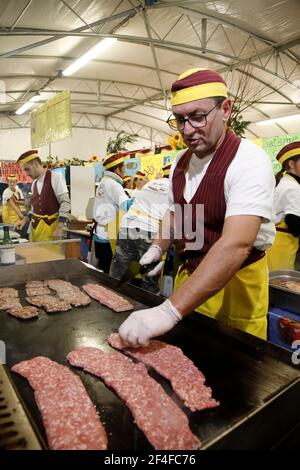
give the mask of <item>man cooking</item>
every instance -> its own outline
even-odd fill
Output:
[[[264,151],[246,139],[241,139],[228,126],[233,104],[228,97],[228,89],[222,77],[216,71],[198,68],[189,70],[178,77],[172,87],[171,100],[173,115],[168,120],[170,127],[180,132],[189,149],[181,151],[172,166],[170,177],[169,209],[164,218],[159,234],[141,261],[147,263],[160,262],[148,275],[155,275],[161,268],[161,259],[174,237],[174,233],[181,229],[181,238],[183,245],[182,264],[175,280],[175,292],[164,302],[156,307],[132,313],[120,327],[119,332],[125,344],[134,347],[147,345],[150,339],[163,334],[171,329],[185,316],[194,310],[220,321],[229,326],[245,331],[261,338],[267,338],[268,274],[265,252],[273,243],[275,230],[272,220],[273,206],[274,177],[270,160]],[[185,230],[188,219],[192,220],[192,230]],[[169,222],[171,235],[165,235],[165,228]],[[201,244],[197,236],[202,230],[203,239]]]

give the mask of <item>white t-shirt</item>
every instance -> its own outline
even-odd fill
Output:
[[[55,196],[59,196],[63,194],[68,193],[68,191],[66,183],[64,176],[60,173],[51,171],[51,185],[55,194]],[[43,187],[45,176],[46,173],[44,174],[38,178],[32,183],[31,192],[33,192],[34,185],[36,180],[37,190],[39,195],[40,195]]]
[[[128,212],[123,217],[120,225],[120,229],[125,228],[138,228],[150,232],[154,234],[158,231],[159,223],[162,219],[164,214],[168,208],[169,178],[161,178],[159,179],[150,181],[140,190],[136,191],[134,201]]]
[[[273,206],[274,198],[275,179],[273,173],[270,159],[264,151],[253,143],[246,139],[242,139],[236,155],[229,167],[226,173],[224,183],[224,195],[226,203],[226,209],[225,218],[230,216],[239,215],[253,215],[262,217],[262,222],[254,246],[260,250],[264,250],[272,246],[275,237],[274,214],[274,210]],[[186,183],[184,191],[184,196],[187,202],[191,200],[203,178],[212,159],[213,155],[200,159],[195,155],[193,155],[186,173]],[[174,204],[172,185],[172,178],[175,166],[186,150],[182,150],[177,156],[171,167],[170,176],[169,204],[171,211]]]
[[[286,174],[280,181],[278,185],[275,189],[275,223],[278,224],[284,219],[287,214],[292,214],[300,217],[300,185],[293,177]]]
[[[113,221],[122,203],[123,203],[129,199],[125,192],[123,186],[123,182],[121,178],[113,172],[105,171],[104,176],[101,180],[97,188],[94,205],[93,213],[93,217],[97,224],[96,233],[101,239],[108,240],[108,234],[105,229],[105,225]]]
[[[25,198],[24,197],[22,191],[16,186],[15,192],[12,191],[9,187],[5,189],[4,193],[3,191],[2,200],[3,206],[7,204],[10,199],[15,195],[16,199],[20,200]]]

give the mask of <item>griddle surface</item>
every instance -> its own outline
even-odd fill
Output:
[[[201,440],[205,448],[266,448],[273,445],[282,430],[295,424],[300,418],[299,401],[288,404],[295,397],[300,397],[299,370],[292,366],[289,353],[263,341],[237,331],[222,328],[214,321],[197,314],[193,314],[178,324],[163,340],[180,347],[184,352],[206,376],[208,385],[213,388],[213,396],[221,402],[220,408],[192,413],[184,407],[174,394],[168,382],[151,370],[150,374],[158,380],[167,392],[182,407],[189,417],[191,429]],[[92,299],[89,307],[73,308],[68,312],[48,314],[42,310],[38,319],[23,321],[16,319],[4,312],[0,312],[0,339],[6,342],[8,368],[21,361],[42,355],[67,366],[66,355],[79,346],[95,346],[107,351],[113,351],[106,343],[107,336],[118,329],[129,313],[116,313]],[[71,368],[81,378],[104,423],[108,434],[110,450],[148,450],[153,449],[143,434],[134,424],[131,414],[124,402],[100,380],[76,368]],[[68,280],[78,287],[90,282],[98,282],[112,288],[118,284],[113,279],[88,268],[75,259],[7,268],[0,276],[0,287],[13,286],[18,288],[22,302],[25,306],[25,282],[29,280],[58,278]],[[40,414],[34,400],[33,392],[26,380],[11,372],[11,377],[40,432],[45,437]],[[128,285],[121,289],[122,294],[134,303],[135,310],[159,304],[163,299]],[[274,420],[289,420],[278,429],[272,420],[275,412]],[[292,408],[291,419],[285,403]]]

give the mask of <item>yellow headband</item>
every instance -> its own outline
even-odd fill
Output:
[[[216,83],[212,83],[202,84],[198,85],[176,91],[171,94],[171,105],[173,106],[193,101],[207,98],[216,97],[222,96],[228,98],[228,93],[227,88],[225,84],[218,82],[214,82]]]
[[[104,166],[105,170],[109,170],[108,169],[119,165],[119,164],[124,162],[124,157],[122,157],[114,161],[107,165],[104,164]]]
[[[170,174],[170,169],[166,169],[168,170],[163,170],[163,176],[169,176]]]
[[[283,154],[278,160],[281,165],[287,160],[295,156],[296,156],[300,155],[300,148],[294,148],[296,149],[292,149]]]
[[[19,162],[20,165],[23,165],[29,162],[34,159],[39,157],[39,155],[35,153],[36,154],[32,154],[26,157],[20,161]]]

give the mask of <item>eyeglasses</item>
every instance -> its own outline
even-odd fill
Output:
[[[188,122],[192,127],[196,129],[204,127],[207,125],[207,116],[215,109],[220,105],[216,104],[211,110],[206,113],[198,114],[193,115],[187,118],[179,117],[175,118],[171,116],[168,118],[167,122],[171,129],[179,131],[183,131],[185,126],[185,123]]]

